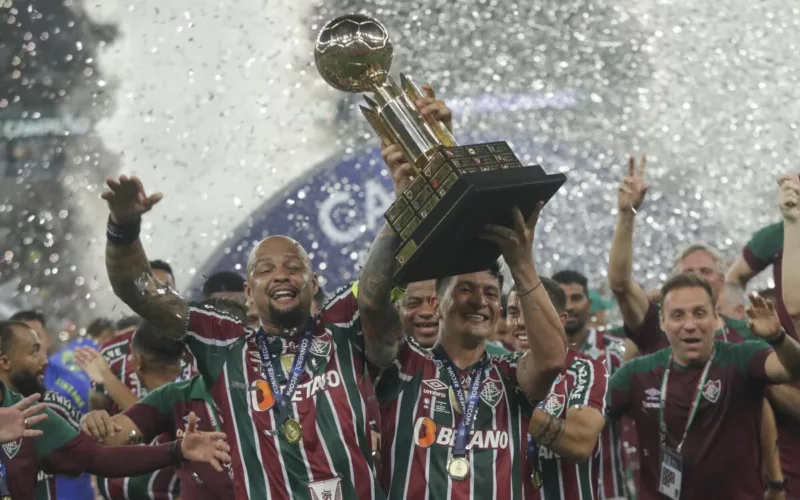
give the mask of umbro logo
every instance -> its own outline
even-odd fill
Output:
[[[447,392],[449,388],[447,384],[438,379],[428,379],[423,381],[423,394],[436,397],[437,398],[447,398],[448,396]]]

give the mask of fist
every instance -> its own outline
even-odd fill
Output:
[[[415,169],[406,159],[402,150],[398,145],[391,145],[387,146],[383,144],[383,148],[381,154],[390,171],[392,178],[396,197],[399,196],[410,184],[414,178]]]
[[[797,222],[800,218],[800,180],[797,176],[783,175],[778,178],[779,190],[779,204],[781,212],[785,221],[792,223]]]

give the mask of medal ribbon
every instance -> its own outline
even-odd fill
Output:
[[[532,473],[538,472],[540,475],[542,472],[541,462],[539,459],[539,455],[540,445],[529,433],[527,436],[527,453]]]
[[[476,416],[482,384],[488,363],[488,358],[484,357],[472,371],[468,380],[469,393],[466,398],[454,365],[442,347],[437,346],[434,352],[439,355],[451,382],[451,386],[463,411],[462,417],[456,431],[455,447],[453,454],[458,457],[466,457],[468,438]]]
[[[0,462],[0,499],[11,499],[7,478],[7,469],[5,465],[1,459]]]
[[[262,364],[262,371],[269,383],[276,401],[278,410],[278,422],[282,423],[288,418],[289,410],[289,404],[305,368],[305,363],[313,334],[314,328],[317,322],[315,317],[305,332],[295,356],[285,390],[281,392],[277,377],[274,358],[268,350],[268,338],[263,329],[259,330],[256,336]]]
[[[684,431],[681,439],[676,449],[677,453],[681,453],[682,447],[687,437],[690,426],[694,419],[698,410],[703,388],[705,384],[716,351],[714,350],[706,363],[695,391],[692,404]],[[661,393],[659,408],[659,426],[662,442],[666,444],[666,438],[668,434],[664,416],[667,397],[668,381],[673,359],[671,356],[662,378]]]

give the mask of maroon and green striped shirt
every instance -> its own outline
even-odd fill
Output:
[[[369,427],[370,403],[375,394],[367,370],[363,336],[356,300],[350,288],[343,288],[325,305],[314,333],[304,373],[291,400],[292,415],[302,424],[302,443],[290,445],[284,437],[274,409],[266,409],[266,402],[274,397],[263,372],[255,333],[230,316],[207,306],[190,304],[186,341],[196,359],[198,368],[219,410],[221,423],[231,448],[234,489],[236,498],[315,500],[325,498],[383,499],[383,495],[374,473]],[[270,352],[279,357],[284,368],[292,361],[301,339],[299,335],[286,338],[271,337],[269,344]],[[283,388],[287,380],[282,369],[277,374]]]
[[[382,482],[390,499],[438,500],[443,499],[492,499],[499,500],[528,498],[532,486],[527,476],[526,438],[531,407],[524,395],[519,391],[516,376],[517,364],[523,353],[489,356],[491,364],[483,385],[466,457],[470,461],[471,473],[466,481],[453,481],[449,479],[446,469],[453,452],[456,430],[461,418],[447,372],[429,350],[421,348],[413,339],[407,338],[401,347],[394,364],[382,371],[376,380],[376,391],[381,408]],[[458,371],[462,380],[470,375],[471,368]]]
[[[62,418],[76,431],[80,432],[80,421],[82,417],[81,413],[77,410],[67,398],[54,391],[46,391],[42,400],[47,406],[51,410]],[[36,500],[57,500],[56,476],[40,470],[37,475]]]

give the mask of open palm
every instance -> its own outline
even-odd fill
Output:
[[[780,321],[773,303],[755,294],[750,294],[749,298],[751,305],[746,311],[748,318],[748,324],[751,331],[757,336],[768,340],[773,339],[779,335],[781,331]]]
[[[112,219],[118,223],[128,223],[136,221],[162,199],[160,192],[149,196],[145,192],[144,188],[138,177],[133,176],[129,178],[123,175],[118,180],[111,178],[106,179],[108,189],[102,193],[101,197],[107,201]]]

